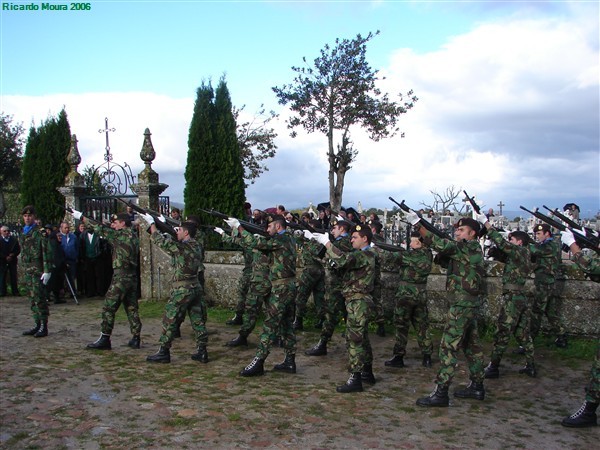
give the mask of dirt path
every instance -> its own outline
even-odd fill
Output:
[[[600,429],[570,430],[559,425],[560,419],[581,404],[591,362],[577,360],[573,369],[562,364],[550,348],[538,351],[539,378],[534,380],[516,373],[522,362],[517,356],[508,355],[502,368],[503,378],[486,382],[487,396],[485,402],[453,400],[450,408],[430,409],[415,406],[416,398],[430,393],[436,369],[421,368],[415,341],[410,343],[406,369],[386,369],[382,364],[390,355],[393,339],[373,336],[377,384],[358,394],[337,394],[334,387],[346,379],[346,355],[342,338],[336,334],[327,357],[308,358],[301,352],[319,338],[315,332],[299,333],[298,374],[292,375],[267,372],[266,376],[248,379],[237,376],[239,370],[254,357],[254,345],[244,350],[225,348],[224,343],[235,335],[237,329],[209,321],[210,333],[209,353],[211,360],[206,366],[188,358],[194,349],[189,324],[182,326],[183,337],[173,345],[171,365],[150,365],[144,356],[155,351],[160,327],[159,319],[143,319],[142,349],[134,350],[124,346],[130,336],[125,322],[118,320],[112,340],[113,351],[95,352],[84,349],[86,343],[98,338],[101,299],[51,306],[50,336],[39,339],[20,335],[33,324],[25,298],[1,298],[0,303],[0,448],[88,449],[177,448],[297,448],[308,449],[353,448],[507,448],[552,449],[597,448]],[[267,361],[269,368],[282,359],[282,350],[275,349]],[[466,382],[465,365],[461,359],[456,385]],[[256,344],[256,333],[249,339]]]

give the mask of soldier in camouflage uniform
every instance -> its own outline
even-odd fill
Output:
[[[382,297],[381,268],[380,254],[379,249],[375,247],[376,261],[375,270],[374,289],[372,294],[374,307],[373,320],[377,326],[376,334],[381,337],[385,337],[385,312]],[[382,229],[383,231],[383,226],[381,222],[377,220],[377,221],[370,220],[368,224],[373,236],[378,236],[383,240]]]
[[[528,246],[530,237],[524,231],[516,231],[509,234],[509,242],[505,240],[499,232],[492,227],[486,215],[474,213],[474,218],[486,227],[488,237],[506,257],[502,279],[503,285],[503,303],[500,309],[492,354],[490,363],[485,369],[485,378],[498,378],[500,362],[509,342],[512,333],[515,337],[518,343],[524,350],[527,364],[518,372],[533,377],[537,376],[534,361],[534,345],[529,331],[530,321],[530,309],[525,291],[525,283],[531,272],[533,267]]]
[[[149,362],[160,363],[170,363],[170,350],[179,321],[188,313],[195,335],[197,347],[197,352],[191,356],[192,359],[203,363],[208,363],[208,355],[207,351],[208,335],[206,328],[206,306],[203,295],[203,291],[198,279],[198,273],[202,258],[202,249],[199,243],[194,239],[197,229],[195,223],[188,221],[182,223],[180,227],[176,228],[177,241],[158,232],[152,216],[148,214],[139,215],[150,225],[151,238],[153,243],[166,252],[171,258],[171,266],[173,270],[172,281],[172,287],[169,300],[165,306],[162,322],[162,332],[159,342],[160,347],[157,353],[150,355],[145,359]]]
[[[546,224],[537,224],[534,228],[535,237],[538,242],[530,245],[530,250],[535,262],[535,279],[534,283],[535,287],[534,300],[532,308],[531,323],[530,330],[533,341],[539,333],[543,316],[546,315],[551,329],[557,336],[554,344],[560,348],[565,348],[567,344],[567,339],[561,319],[559,310],[560,304],[556,291],[555,283],[561,262],[561,249],[559,244],[552,236],[550,226]]]
[[[322,327],[320,339],[318,343],[304,352],[309,356],[322,356],[327,354],[327,343],[331,338],[341,315],[346,313],[342,292],[343,284],[344,269],[339,267],[333,267],[326,262],[326,265],[329,275],[326,279],[326,293],[324,307],[325,320]],[[351,225],[346,221],[335,218],[330,222],[332,226],[331,233],[334,238],[332,245],[336,247],[344,253],[352,251],[349,232]]]
[[[296,339],[293,329],[293,323],[295,292],[296,255],[294,239],[286,230],[286,223],[284,217],[280,215],[269,215],[267,219],[268,224],[267,231],[271,235],[269,239],[254,235],[240,227],[239,220],[231,218],[226,220],[229,226],[239,230],[246,245],[269,255],[270,261],[270,270],[269,277],[271,284],[271,293],[265,304],[265,318],[256,355],[252,362],[240,372],[240,376],[258,376],[264,374],[264,362],[270,352],[271,347],[277,338],[281,336],[285,354],[285,360],[281,363],[274,366],[273,370],[289,373],[296,373],[295,355],[296,351]]]
[[[562,425],[568,427],[580,428],[593,426],[597,426],[597,416],[596,411],[600,402],[600,339],[598,339],[595,359],[591,371],[591,378],[586,390],[586,395],[585,400],[581,407],[575,412],[562,420]],[[587,273],[594,276],[594,280],[600,279],[600,258],[597,252],[591,256],[587,256],[583,254],[571,231],[567,230],[561,232],[561,241],[570,248],[572,254],[571,259]]]
[[[440,367],[436,380],[436,388],[429,396],[416,400],[419,406],[436,406],[447,407],[449,403],[448,390],[453,378],[458,364],[457,351],[462,348],[467,359],[471,383],[464,389],[455,391],[454,396],[460,398],[471,398],[481,400],[485,398],[483,356],[479,341],[477,321],[480,316],[481,297],[485,272],[482,251],[478,241],[479,223],[471,218],[461,218],[455,226],[455,241],[444,239],[432,234],[421,226],[416,227],[424,240],[424,244],[449,258],[446,287],[448,295],[449,309],[439,351]],[[407,213],[407,220],[413,225],[417,225],[421,220],[415,212]]]
[[[253,254],[252,250],[246,247],[242,247],[242,252],[244,260],[244,267],[242,271],[242,274],[238,282],[237,292],[238,296],[238,301],[236,305],[235,313],[234,317],[226,321],[227,325],[243,325],[243,315],[246,308],[246,302],[250,286],[252,274],[252,270]],[[224,242],[234,242],[223,238]]]
[[[136,349],[140,348],[140,335],[142,326],[139,315],[138,298],[137,300],[139,241],[137,235],[131,226],[130,216],[126,213],[112,215],[110,228],[91,222],[78,211],[72,212],[74,218],[82,221],[93,228],[95,233],[109,242],[112,249],[112,260],[113,274],[111,284],[106,294],[102,314],[101,335],[98,340],[87,345],[87,349],[104,350],[111,350],[111,344],[110,337],[113,331],[116,311],[123,303],[129,323],[132,337],[127,346]]]
[[[245,296],[243,304],[244,309],[240,312],[239,317],[242,318],[241,328],[237,337],[224,344],[229,347],[245,346],[248,344],[247,339],[255,327],[257,319],[264,301],[268,298],[271,290],[271,284],[269,276],[269,254],[250,248],[242,239],[237,229],[232,229],[232,235],[226,235],[222,229],[217,227],[215,231],[221,234],[223,241],[236,244],[242,247],[245,256],[250,255],[250,264],[251,271],[248,283],[247,293]]]
[[[322,324],[323,312],[323,306],[325,295],[325,268],[324,270],[321,253],[324,247],[314,241],[305,238],[303,234],[299,234],[297,238],[299,249],[298,265],[302,268],[297,278],[297,292],[295,304],[296,308],[296,314],[294,325],[294,330],[303,330],[303,319],[306,312],[308,299],[312,293],[318,323]],[[313,220],[310,224],[313,228],[318,228],[318,222]]]
[[[21,247],[21,262],[25,276],[24,281],[26,288],[26,295],[30,300],[30,306],[35,324],[33,328],[22,333],[24,335],[30,335],[36,337],[44,337],[48,335],[48,325],[49,310],[41,284],[47,285],[51,276],[52,262],[52,256],[45,232],[36,225],[35,218],[35,210],[33,206],[29,205],[22,210],[24,225],[20,243]]]
[[[346,345],[348,349],[350,376],[346,383],[336,388],[337,392],[344,393],[363,391],[363,381],[372,384],[376,382],[372,369],[373,356],[368,334],[368,324],[373,312],[374,306],[372,296],[375,276],[376,254],[370,245],[372,237],[372,233],[369,227],[364,225],[357,225],[352,229],[351,242],[354,251],[348,252],[343,252],[330,241],[328,234],[318,234],[314,235],[318,242],[326,246],[328,255],[335,266],[344,269],[343,274],[342,292],[347,313],[346,332]]]
[[[406,350],[410,322],[417,332],[417,341],[423,355],[422,366],[431,368],[431,356],[433,349],[429,328],[429,322],[426,287],[427,278],[431,271],[433,258],[431,250],[422,244],[423,239],[418,232],[413,232],[410,238],[410,251],[401,248],[398,252],[387,251],[380,249],[380,257],[383,264],[388,264],[399,269],[400,279],[395,298],[394,320],[396,329],[395,336],[395,344],[393,350],[393,358],[385,362],[385,366],[401,368],[405,366],[403,360]]]

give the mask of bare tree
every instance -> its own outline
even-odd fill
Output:
[[[429,209],[435,212],[441,212],[450,211],[462,213],[465,208],[465,205],[462,199],[458,200],[462,192],[462,188],[457,188],[453,185],[446,188],[444,191],[440,193],[435,190],[429,190],[433,197],[433,204],[428,204],[423,201],[419,202],[424,208]],[[460,208],[456,207],[460,204]]]

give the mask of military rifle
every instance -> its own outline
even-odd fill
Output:
[[[108,228],[108,226],[101,222],[91,218],[83,213],[83,217],[92,224],[107,228]],[[73,214],[74,210],[74,209],[68,206],[56,205],[58,206],[62,209],[71,214]]]
[[[599,237],[597,232],[588,227],[584,227],[573,220],[567,216],[563,214],[557,209],[552,210],[543,204],[543,207],[549,211],[554,215],[564,222],[568,226],[574,229],[579,230],[584,232],[586,237],[598,245]]]
[[[265,237],[271,237],[266,230],[260,226],[243,220],[238,220],[241,226],[248,231],[254,234],[258,234]],[[217,218],[225,220],[231,218],[226,214],[222,213],[213,209],[208,210],[200,208],[200,211]]]
[[[405,204],[405,199],[400,204],[394,199],[390,195],[389,199],[394,203],[399,206],[402,211],[407,212],[415,212],[422,220],[418,223],[431,233],[442,239],[455,240],[451,236],[444,232],[440,230],[432,224],[423,218],[421,214],[413,210]]]
[[[464,195],[465,193],[466,199],[471,205],[473,209],[477,214],[481,214],[481,211],[479,205],[475,202],[474,197],[470,197],[467,193],[466,190],[463,190]]]
[[[126,202],[120,198],[114,197],[119,201],[130,207],[135,211],[140,214],[148,214],[154,218],[154,223],[157,230],[161,233],[166,233],[170,235],[175,238],[177,238],[177,232],[175,229],[175,227],[170,224],[163,215],[154,211],[140,207],[132,202]],[[161,218],[165,219],[164,223]],[[178,224],[174,226],[180,226]]]

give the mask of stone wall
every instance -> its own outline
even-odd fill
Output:
[[[600,284],[584,279],[583,273],[570,263],[564,265],[564,280],[558,281],[558,289],[561,294],[562,307],[565,326],[570,334],[591,335],[600,335]],[[240,252],[221,252],[207,252],[206,257],[205,289],[207,298],[210,304],[234,308],[237,301],[237,282],[243,267],[243,261]],[[501,277],[503,264],[491,261],[486,263],[487,274],[483,313],[486,319],[495,322],[502,296]],[[445,292],[445,275],[439,266],[435,265],[428,279],[427,288],[430,314],[432,323],[443,324],[446,307]],[[398,278],[398,274],[388,271],[384,266],[382,274],[382,293],[386,314],[392,316],[394,294]],[[533,280],[528,280],[529,295],[533,295]]]

